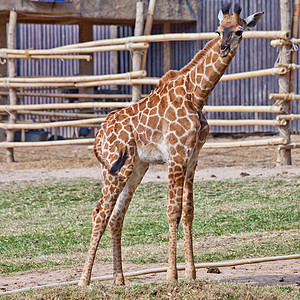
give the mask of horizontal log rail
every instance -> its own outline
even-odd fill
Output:
[[[257,120],[247,119],[244,119],[240,120],[207,120],[209,125],[212,126],[253,126],[257,125],[266,126],[282,126],[286,125],[286,120]]]
[[[245,72],[230,74],[223,75],[220,80],[221,81],[237,80],[242,79],[260,77],[264,76],[277,75],[282,75],[287,72],[287,68],[270,68],[261,70]],[[153,85],[157,85],[161,78],[151,77],[146,78],[127,80],[109,80],[105,81],[105,80],[97,82],[88,82],[75,84],[76,87],[87,87],[93,86],[116,85],[132,85],[136,84]]]
[[[146,71],[136,71],[132,72],[118,74],[101,75],[87,76],[54,77],[17,78],[0,78],[0,87],[7,88],[20,88],[41,87],[45,86],[52,87],[69,87],[73,86],[78,87],[105,86],[103,85],[132,85],[136,84],[157,85],[160,79],[161,78],[143,78],[135,79],[138,77],[146,76]],[[274,75],[282,75],[287,72],[287,68],[279,67],[281,68],[272,68],[260,70],[230,74],[223,75],[220,80],[221,81],[237,80],[242,79]]]
[[[67,140],[49,141],[29,142],[0,142],[0,147],[7,148],[14,148],[33,147],[45,147],[54,146],[73,145],[92,144],[93,144],[95,140],[94,138],[90,138],[88,139],[75,139]]]
[[[5,57],[5,59],[25,59],[23,60],[32,59],[58,59],[62,60],[67,59],[80,59],[89,61],[92,60],[92,56],[90,55],[32,55],[28,56],[20,54],[7,54],[7,51],[5,51],[3,50],[5,49],[0,49],[0,53],[2,51],[6,54],[2,54],[3,55],[2,58]],[[1,57],[1,53],[0,56]]]
[[[213,39],[218,36],[215,32],[209,32],[207,33],[179,33],[163,34],[140,36],[135,36],[123,38],[109,39],[93,41],[74,44],[58,47],[52,49],[64,49],[83,48],[87,47],[87,48],[100,46],[113,45],[127,44],[145,42],[153,42],[182,41],[205,40]],[[243,38],[251,38],[274,39],[289,39],[290,31],[249,31],[243,33]]]
[[[300,39],[296,39],[294,38],[290,40],[282,39],[277,39],[273,40],[270,42],[271,46],[275,47],[280,46],[286,45],[290,45],[294,44],[295,45],[300,44]]]
[[[0,105],[0,112],[18,111],[27,110],[25,111],[38,110],[68,109],[91,108],[119,108],[126,107],[132,104],[131,102],[87,102],[83,103],[61,103],[43,104],[21,105]],[[237,106],[204,106],[203,111],[206,112],[258,112],[279,113],[283,112],[282,106],[241,106],[235,105]]]
[[[34,124],[27,124],[29,123],[23,124],[16,124],[0,123],[0,128],[7,130],[29,129],[42,129],[47,128],[68,127],[73,127],[79,126],[83,124],[95,123],[99,123],[103,122],[107,119],[105,118],[93,118],[89,119],[78,120],[66,121],[60,121],[44,123]]]
[[[300,65],[298,65],[294,63],[288,64],[284,64],[278,63],[277,62],[276,67],[283,67],[289,69],[300,69]]]
[[[247,147],[266,146],[272,146],[286,144],[287,142],[286,138],[282,138],[278,137],[280,138],[264,139],[259,140],[241,141],[232,142],[210,143],[205,143],[203,147],[205,149],[213,149],[228,148]]]
[[[57,83],[72,82],[70,83],[78,82],[82,82],[91,81],[98,80],[96,81],[115,79],[126,78],[130,79],[131,78],[143,77],[147,75],[147,73],[144,69],[139,71],[135,71],[124,73],[115,74],[99,75],[74,76],[46,77],[18,77],[10,78],[4,77],[0,78],[0,84],[9,81],[9,83],[36,83],[49,82]]]
[[[287,150],[298,149],[300,148],[300,142],[292,142],[294,143],[290,143],[286,145],[279,145],[279,150],[285,150],[283,149]]]
[[[284,109],[280,106],[257,106],[259,107],[253,106],[205,106],[202,111],[205,112],[259,112],[278,113],[282,113]],[[82,113],[60,112],[49,112],[45,111],[25,110],[18,110],[18,115],[30,115],[47,116],[51,117],[70,118],[80,119],[89,118],[102,117],[106,117],[106,115],[99,115],[92,113]],[[8,115],[8,112],[0,112],[0,115]]]
[[[17,112],[20,115],[29,115],[46,116],[51,117],[68,118],[81,119],[96,118],[103,117],[101,118],[106,118],[107,115],[101,115],[90,113],[81,113],[59,112],[39,111],[21,110]]]
[[[0,128],[7,130],[30,129],[42,129],[46,128],[67,127],[73,127],[79,126],[79,128],[82,124],[99,123],[103,122],[107,119],[104,116],[99,118],[94,118],[78,120],[64,121],[58,121],[54,122],[42,123],[37,124],[33,123],[27,124],[29,123],[16,124],[0,123]],[[256,120],[248,119],[250,120],[244,119],[246,120],[208,120],[208,124],[212,126],[252,126],[256,125],[267,126],[282,126],[286,125],[286,120]]]
[[[277,113],[281,113],[285,110],[280,106],[241,106],[237,105],[235,106],[204,106],[202,110],[204,112],[258,112]]]
[[[92,86],[97,86],[101,81],[106,82],[110,80],[116,80],[123,79],[130,82],[132,77],[133,78],[143,77],[147,74],[145,70],[137,71],[117,74],[100,75],[78,76],[53,77],[21,77],[9,78],[5,77],[0,79],[0,87],[7,88],[14,88],[35,86],[52,86],[54,87],[59,86],[63,87],[64,86],[77,86],[77,82],[85,82],[92,83]]]
[[[132,99],[132,95],[130,94],[86,94],[66,93],[49,93],[29,92],[17,92],[17,95],[20,96],[36,97],[63,98],[78,99],[76,98],[85,99],[92,99],[90,98],[97,99]],[[9,94],[10,93],[4,91],[0,91],[0,95],[4,96],[8,96]],[[148,96],[148,94],[145,94],[141,96],[144,98]]]
[[[298,95],[294,93],[283,94],[277,93],[272,93],[270,94],[269,95],[269,99],[272,100],[281,100],[292,101],[296,100],[294,101],[299,101],[300,99],[300,95]]]
[[[281,114],[275,117],[277,118],[275,119],[280,120],[286,120],[291,121],[296,120],[300,120],[300,114],[289,114],[287,115]]]
[[[205,143],[203,147],[205,149],[230,148],[245,147],[270,146],[273,146],[285,144],[287,143],[287,140],[283,138],[273,138],[271,139],[265,139],[235,142],[211,143]],[[1,142],[0,147],[8,148],[37,147],[58,146],[67,145],[94,144],[94,138],[90,138],[88,139],[75,139],[69,140],[51,141],[29,142]],[[87,148],[92,149],[93,146],[90,146]]]
[[[0,111],[6,111],[31,110],[48,110],[59,109],[92,108],[116,108],[125,107],[131,104],[130,102],[84,102],[82,103],[61,103],[41,104],[19,105],[0,105]]]
[[[8,58],[9,55],[22,55],[27,57],[28,60],[33,55],[57,55],[61,54],[84,53],[93,53],[97,52],[116,51],[123,51],[128,50],[126,51],[145,49],[149,48],[149,43],[130,43],[132,44],[117,45],[103,46],[99,46],[87,48],[67,48],[61,49],[63,48],[41,49],[29,49],[25,50],[15,49],[0,48],[0,57],[4,58]]]

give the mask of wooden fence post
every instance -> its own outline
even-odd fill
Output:
[[[136,18],[135,25],[134,36],[139,36],[143,35],[144,27],[144,2],[140,1],[136,3]],[[137,71],[141,70],[142,66],[143,51],[141,50],[134,50],[132,56],[132,71]],[[141,98],[141,85],[132,85],[132,102],[136,102],[140,100]]]
[[[10,13],[8,30],[7,43],[7,48],[10,49],[15,49],[16,31],[17,18],[17,14],[15,11],[11,11]],[[8,59],[8,78],[11,78],[16,76],[16,72],[15,59]],[[16,89],[14,88],[9,88],[9,93],[10,105],[16,105],[17,103],[17,96]],[[7,162],[10,163],[14,162],[14,153],[13,148],[7,148],[6,153]],[[17,116],[17,112],[15,111],[10,111],[9,116],[9,124],[13,124],[16,122]],[[14,140],[14,130],[7,130],[7,142],[13,142]]]
[[[1,20],[0,23],[0,48],[6,48],[7,46],[7,25],[6,20]],[[0,58],[0,76],[3,77],[7,77],[7,60],[2,58]],[[8,103],[8,98],[7,89],[3,88],[0,88],[1,93],[0,98],[0,105],[7,105]],[[4,129],[0,129],[0,142],[2,142],[6,140],[6,132]],[[1,121],[6,120],[6,116],[0,116]]]
[[[291,31],[291,11],[290,0],[280,0],[281,25],[281,30]],[[291,149],[282,149],[278,151],[277,165],[292,165],[291,154]],[[279,93],[283,93],[288,94],[290,91],[290,76],[289,72],[279,76]],[[290,45],[284,45],[281,47],[280,58],[280,63],[285,64],[290,64],[291,60]],[[286,126],[279,126],[280,137],[285,138],[290,144],[290,136],[291,134],[290,123],[288,120]],[[290,114],[291,110],[291,101],[280,101],[282,106],[284,110],[283,114]]]

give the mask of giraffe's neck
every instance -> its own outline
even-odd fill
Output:
[[[180,71],[184,73],[186,90],[187,94],[189,94],[191,99],[197,110],[201,111],[210,94],[226,70],[233,58],[237,49],[237,45],[234,50],[233,48],[230,52],[226,57],[222,57],[218,52],[221,42],[221,38],[216,38],[211,41],[197,54],[190,64],[189,64]],[[197,60],[197,56],[199,57]]]

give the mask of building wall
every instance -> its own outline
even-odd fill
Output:
[[[263,77],[225,82],[219,83],[212,93],[208,101],[208,105],[272,105],[275,101],[268,99],[269,93],[277,93],[279,88],[278,83],[278,76],[267,76]],[[240,45],[236,55],[231,64],[226,72],[227,74],[239,72],[243,72],[268,68],[272,68],[276,61],[279,53],[277,48],[270,46],[270,39],[244,39]],[[240,0],[239,2],[242,8],[241,17],[245,17],[259,11],[264,11],[264,15],[254,30],[280,30],[280,0]],[[197,32],[211,32],[215,31],[218,25],[217,15],[224,1],[218,0],[198,0],[198,13]],[[245,119],[254,118],[254,113],[207,113],[209,119]],[[213,126],[211,131],[218,132],[250,132],[254,131],[254,126],[222,127]],[[294,90],[298,95],[300,92],[300,74],[296,70],[295,75],[295,85]],[[258,131],[267,131],[278,132],[277,127],[269,126],[259,126]],[[300,108],[299,101],[294,101],[292,107],[292,113],[296,114],[300,114]],[[262,113],[258,113],[258,119],[270,119],[274,118],[274,114]],[[299,132],[300,128],[300,121],[292,121],[292,130]],[[300,53],[298,50],[297,59],[298,65],[300,62]],[[199,43],[201,48],[205,45],[205,41]]]
[[[268,99],[269,93],[278,93],[278,76],[268,76],[264,77],[224,82],[220,82],[212,93],[208,101],[207,105],[270,105],[275,102]],[[78,42],[78,25],[44,25],[20,24],[18,30],[18,44],[20,49],[35,48],[49,48]],[[270,47],[270,39],[244,39],[231,65],[226,73],[232,73],[263,69],[273,67],[278,55],[277,49]],[[19,61],[18,68],[18,75],[22,76],[55,75],[60,76],[77,75],[79,71],[78,61],[43,60],[39,61],[30,60],[26,61]],[[198,23],[193,22],[185,23],[175,23],[171,25],[171,32],[210,32],[215,31],[218,25],[217,15],[221,6],[222,0],[198,0]],[[280,30],[280,17],[279,0],[270,1],[264,0],[240,0],[243,17],[258,11],[264,11],[265,14],[255,29],[259,30]],[[179,69],[191,60],[197,51],[205,45],[206,41],[189,41],[185,42],[171,42],[171,69]],[[148,76],[159,77],[163,76],[163,43],[152,43],[148,52],[146,66]],[[249,126],[226,127],[212,126],[211,131],[216,133],[221,132],[252,132],[256,130],[263,132],[278,132],[277,127],[267,126],[260,126],[256,128]],[[110,52],[94,54],[94,74],[106,74],[111,73],[110,58]],[[207,113],[208,119],[255,119],[254,113]],[[119,71],[123,73],[131,70],[131,57],[128,51],[119,52]],[[94,39],[110,38],[110,26],[96,25],[94,29]],[[119,26],[119,37],[133,36],[133,26]],[[55,102],[54,98],[44,98],[37,100],[37,98],[25,97],[26,103],[35,103],[39,101],[43,103]],[[154,24],[152,34],[159,34],[163,32],[163,24]],[[258,113],[258,119],[275,119],[275,114]],[[74,129],[61,129],[60,134],[70,137],[74,135]],[[295,93],[300,94],[299,79],[299,72],[295,74]],[[120,86],[118,92],[126,94],[131,92],[131,86]],[[292,113],[300,113],[299,101],[294,101],[292,107]],[[300,128],[300,121],[292,121],[292,130],[299,132]],[[149,93],[155,86],[143,86],[143,94]],[[95,91],[99,93],[106,92],[112,87],[100,87]],[[300,56],[299,50],[297,60],[299,64]]]

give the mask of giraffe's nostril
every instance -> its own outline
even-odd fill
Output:
[[[228,49],[230,47],[227,45],[221,45],[220,47],[222,51],[223,49],[223,51]]]

